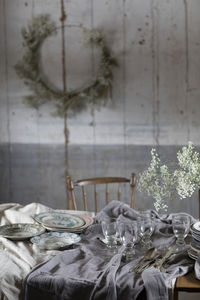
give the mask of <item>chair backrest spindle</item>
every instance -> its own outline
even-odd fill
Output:
[[[106,182],[106,204],[110,203],[109,202],[109,195],[108,184]]]
[[[136,177],[134,173],[132,173],[131,176],[130,182],[131,190],[130,203],[130,207],[133,208],[134,206],[134,191],[136,184]]]
[[[119,182],[118,187],[118,199],[120,202],[121,198],[121,184]]]
[[[98,211],[98,194],[96,188],[96,184],[94,184],[94,192],[95,206],[95,213],[99,212]]]
[[[77,208],[74,192],[74,186],[73,181],[72,181],[70,176],[67,176],[67,184],[69,199],[69,203],[68,207],[70,207],[70,204],[72,204],[72,208],[73,210],[77,210]]]
[[[84,210],[87,211],[88,211],[87,200],[87,196],[85,186],[82,186],[82,191],[84,203]]]

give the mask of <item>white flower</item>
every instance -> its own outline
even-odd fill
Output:
[[[166,165],[162,165],[159,157],[154,147],[151,151],[152,158],[148,169],[141,174],[139,174],[138,185],[138,189],[139,191],[147,193],[147,195],[152,196],[155,200],[154,205],[156,210],[163,209],[167,207],[163,200],[166,198],[171,198],[174,190],[177,192],[181,199],[188,197],[191,197],[195,190],[200,187],[200,156],[198,152],[194,151],[194,145],[189,141],[188,145],[183,147],[181,151],[178,151],[177,156],[178,164],[178,168],[171,173]]]

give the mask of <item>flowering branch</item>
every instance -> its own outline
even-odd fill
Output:
[[[183,147],[181,151],[178,151],[177,156],[178,164],[178,168],[172,172],[166,165],[162,165],[159,157],[155,149],[151,149],[151,155],[152,157],[149,168],[139,175],[138,184],[138,190],[147,194],[155,199],[154,205],[157,210],[164,209],[168,208],[163,199],[172,198],[172,194],[175,190],[180,197],[182,199],[187,197],[191,197],[195,190],[195,189],[200,187],[200,158],[199,153],[196,152],[192,143],[189,141],[188,145]]]
[[[200,187],[200,157],[198,152],[194,151],[194,147],[192,143],[190,142],[189,142],[187,147],[183,147],[181,153],[180,150],[177,154],[178,164],[180,167],[180,169],[175,170],[176,186],[176,188],[177,192],[181,199],[188,197],[191,197],[194,192],[196,188]]]

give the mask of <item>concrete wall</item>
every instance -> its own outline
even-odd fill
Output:
[[[93,111],[89,108],[85,111],[68,120],[69,135],[69,172],[75,178],[106,175],[130,176],[131,171],[139,172],[146,168],[150,158],[150,148],[156,145],[162,157],[167,161],[175,160],[177,148],[190,140],[200,146],[199,126],[200,96],[199,80],[200,76],[200,0],[64,0],[67,16],[65,32],[67,84],[68,90],[78,87],[90,81],[96,70],[99,56],[98,52],[82,45],[83,33],[79,25],[89,28],[99,28],[104,31],[109,45],[119,62],[119,67],[114,70],[113,95],[112,101],[99,111]],[[21,29],[32,17],[42,13],[50,13],[56,24],[60,26],[61,5],[59,0],[0,0],[0,154],[0,202],[19,202],[24,204],[36,201],[55,207],[66,208],[64,176],[64,147],[63,120],[49,115],[55,108],[47,104],[36,111],[25,106],[22,102],[22,97],[29,92],[22,80],[18,78],[13,67],[20,58],[22,47]],[[59,29],[57,36],[48,39],[42,47],[42,58],[43,68],[48,77],[57,87],[62,88],[61,45],[61,33]],[[177,200],[169,203],[170,210],[183,210],[197,216],[197,194],[192,198],[181,202]],[[136,208],[152,207],[152,201],[136,193]]]

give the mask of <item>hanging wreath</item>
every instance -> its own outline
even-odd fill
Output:
[[[56,109],[55,114],[62,117],[65,115],[68,110],[75,113],[86,107],[86,104],[90,104],[99,107],[102,101],[106,104],[104,99],[110,99],[112,90],[112,82],[113,76],[112,71],[112,67],[117,65],[116,59],[112,57],[110,50],[106,44],[104,36],[100,31],[94,30],[86,32],[86,42],[94,45],[100,48],[101,52],[101,56],[100,61],[95,79],[87,86],[83,88],[65,92],[57,89],[49,83],[49,82],[45,77],[41,68],[40,57],[40,50],[42,45],[46,38],[55,34],[57,30],[55,23],[51,21],[50,16],[45,14],[46,15],[41,15],[34,18],[27,28],[22,28],[23,46],[23,53],[22,58],[15,66],[16,71],[19,76],[25,80],[25,84],[28,86],[32,93],[25,97],[25,101],[29,106],[37,108],[43,104],[50,101],[54,102]]]

